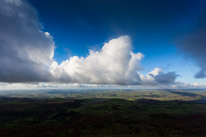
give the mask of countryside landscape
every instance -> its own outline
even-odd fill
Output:
[[[24,137],[95,137],[148,137],[152,136],[165,137],[202,137],[206,136],[205,130],[206,124],[206,92],[203,90],[126,90],[109,90],[91,91],[87,90],[83,91],[53,90],[51,91],[20,91],[16,94],[7,92],[0,92],[1,97],[0,100],[0,121],[1,125],[0,132],[0,136],[9,137],[17,136]]]
[[[0,137],[206,137],[206,0],[0,0]]]

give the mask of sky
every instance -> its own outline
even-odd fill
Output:
[[[206,18],[206,0],[166,0],[109,0],[0,0],[0,89],[37,88],[59,88],[84,87],[124,87],[145,88],[205,88],[206,86]]]

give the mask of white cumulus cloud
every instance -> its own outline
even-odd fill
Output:
[[[80,83],[103,84],[109,84],[130,85],[141,85],[139,84],[152,85],[165,84],[174,83],[177,76],[176,72],[172,72],[164,73],[160,68],[156,68],[145,76],[141,74],[141,70],[140,62],[144,56],[142,53],[132,53],[132,45],[129,36],[122,36],[111,40],[107,43],[105,43],[100,51],[89,50],[89,54],[86,58],[74,56],[64,61],[60,64],[54,61],[50,67],[51,72],[57,81],[61,82]]]
[[[163,72],[163,70],[159,68],[154,68],[153,70],[146,75],[145,76],[141,74],[140,75],[140,76],[142,80],[142,84],[145,85],[151,85],[166,84],[175,84],[175,80],[178,75],[174,72],[166,72],[168,73]]]
[[[110,40],[108,43],[105,43],[101,50],[97,51],[89,50],[89,54],[86,58],[74,56],[65,61],[58,65],[57,62],[53,62],[50,68],[53,75],[60,81],[66,81],[79,83],[110,84],[137,84],[141,81],[139,76],[137,72],[140,69],[138,64],[144,56],[142,53],[133,53],[131,50],[131,42],[129,36],[122,36],[118,38]]]

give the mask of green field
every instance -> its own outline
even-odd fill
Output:
[[[60,90],[49,90],[45,91],[0,91],[0,136],[3,137],[206,137],[206,92],[201,90],[197,91],[187,90],[107,90],[91,91],[87,90],[83,91],[78,90],[74,91]]]

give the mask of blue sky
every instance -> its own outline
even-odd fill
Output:
[[[0,61],[3,67],[0,68],[1,82],[49,82],[95,84],[125,84],[156,85],[163,84],[162,81],[170,81],[165,85],[175,85],[175,82],[182,83],[199,83],[206,84],[206,66],[204,62],[206,47],[206,42],[204,39],[206,31],[206,23],[205,19],[206,15],[206,1],[202,0],[197,1],[191,0],[117,0],[24,0],[12,1],[3,0],[4,7],[11,10],[7,11],[11,15],[7,15],[2,6],[1,17],[5,21],[1,24],[2,33],[6,32],[5,37],[0,36],[0,42],[2,50],[2,61]],[[101,62],[108,51],[103,52],[103,47],[106,47],[105,42],[109,44],[112,52],[115,44],[111,40],[118,42],[129,52],[124,58],[120,55],[119,57],[126,61],[131,61],[133,57],[136,57],[136,70],[132,74],[138,76],[135,78],[125,76],[127,71],[120,73],[120,69],[127,69],[123,66],[116,70],[111,67],[123,63],[121,62],[111,62],[114,64],[98,64],[103,67],[109,65],[112,69],[95,70],[91,63],[88,60],[94,61],[93,57],[98,58]],[[127,82],[117,81],[117,77],[110,77],[106,80],[112,80],[108,83],[99,79],[95,72],[102,73],[106,72],[109,75],[124,75]],[[10,72],[12,62],[20,61],[15,63],[17,70]],[[70,69],[74,66],[81,66],[79,67],[90,66],[84,70],[78,70],[78,68]],[[114,51],[111,58],[115,58],[116,52],[125,53],[124,51]],[[12,33],[12,31],[18,32],[18,36]],[[145,56],[137,55],[138,51]],[[97,53],[91,54],[89,50]],[[13,53],[12,57],[7,53]],[[152,78],[156,82],[150,82]],[[71,65],[73,59],[76,61]],[[62,77],[67,74],[69,77]],[[123,46],[128,44],[128,48]],[[129,54],[134,52],[134,56]],[[74,59],[75,55],[79,58]],[[20,48],[24,53],[19,51]],[[24,72],[22,68],[26,68]]]
[[[198,67],[196,67],[194,61],[185,57],[184,53],[179,50],[175,44],[178,39],[177,37],[182,37],[192,30],[196,28],[202,14],[205,14],[205,1],[199,1],[187,0],[180,1],[176,0],[170,1],[159,0],[157,1],[149,0],[143,1],[139,0],[135,1],[131,0],[109,1],[96,1],[92,0],[84,1],[79,0],[75,1],[69,0],[60,0],[56,1],[44,0],[45,1],[37,0],[31,0],[31,3],[36,7],[40,17],[40,21],[44,24],[44,29],[53,35],[56,45],[55,55],[54,57],[56,61],[60,63],[62,61],[73,55],[84,56],[88,55],[88,48],[100,48],[106,40],[123,35],[128,35],[132,38],[133,46],[133,50],[136,52],[141,52],[146,55],[141,65],[144,66],[144,73],[149,72],[152,68],[157,67],[163,68],[169,71],[176,71],[181,75],[178,79],[189,83],[200,82],[206,82],[205,80],[195,79],[193,77],[194,73],[198,71]]]

